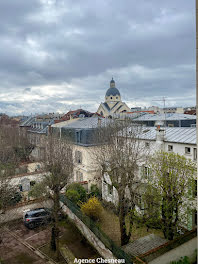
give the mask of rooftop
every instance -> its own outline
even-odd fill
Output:
[[[139,117],[135,118],[134,119],[134,120],[139,121],[152,121],[165,120],[166,118],[167,122],[169,120],[189,120],[196,119],[196,116],[186,114],[170,113],[166,113],[166,115],[164,114],[145,114]]]
[[[165,239],[158,236],[154,234],[150,234],[150,235],[143,237],[132,242],[131,242],[125,246],[123,246],[123,250],[130,255],[134,256],[138,256],[143,254],[166,243],[168,240]]]
[[[185,143],[188,144],[196,144],[196,128],[194,127],[166,127],[165,130],[165,142]],[[156,140],[156,127],[146,127],[142,129],[142,132],[139,137],[140,139],[149,140]]]
[[[67,128],[84,129],[88,129],[95,128],[99,126],[104,126],[102,125],[108,124],[106,123],[111,121],[108,119],[96,117],[84,117],[82,118],[78,118],[66,121],[52,125],[53,128]]]

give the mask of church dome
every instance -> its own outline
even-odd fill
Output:
[[[120,92],[119,91],[115,86],[115,82],[113,78],[112,79],[110,82],[110,87],[107,91],[106,93],[106,97],[111,96],[120,96]]]
[[[116,95],[120,96],[120,93],[118,89],[116,88],[109,88],[106,93],[106,96],[112,96],[110,95],[114,96],[118,96]]]

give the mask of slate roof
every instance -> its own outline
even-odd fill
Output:
[[[48,126],[53,124],[54,122],[54,120],[52,120],[48,122],[34,122],[30,128],[29,127],[28,132],[42,134],[46,134],[48,130]],[[36,127],[33,126],[35,123]],[[40,126],[41,125],[43,126]]]
[[[99,125],[99,121],[101,126],[102,126],[110,122],[110,119],[101,118],[95,117],[83,117],[85,118],[80,118],[74,119],[67,121],[55,124],[52,125],[53,128],[67,128],[84,129],[88,129],[97,128]],[[99,120],[100,118],[100,122]]]
[[[109,88],[107,91],[105,96],[112,96],[110,95],[115,96],[117,95],[120,96],[120,93],[118,89],[114,87],[115,88]]]
[[[21,122],[20,126],[22,127],[31,126],[35,120],[35,117],[29,116],[31,117],[29,117]]]
[[[112,108],[111,110],[113,110],[120,102],[121,101],[117,102],[116,103]]]
[[[194,127],[166,127],[165,130],[165,142],[183,143],[190,144],[196,144],[196,128]],[[139,136],[140,139],[149,140],[156,140],[156,127],[143,127],[142,132]]]
[[[153,121],[164,120],[165,118],[165,114],[145,114],[141,116],[134,119],[134,120],[139,121]],[[169,120],[189,120],[196,119],[196,116],[184,114],[170,113],[166,113],[166,118],[167,122]]]
[[[102,103],[108,111],[109,113],[110,109],[107,103],[105,102],[103,103]]]

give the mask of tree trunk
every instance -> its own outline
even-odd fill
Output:
[[[120,199],[119,197],[119,222],[120,226],[121,240],[121,246],[125,245],[129,242],[131,233],[130,231],[128,236],[127,234],[126,223],[125,219],[126,215],[125,202],[124,197],[122,194]],[[131,227],[130,225],[130,229],[131,231]]]
[[[163,198],[162,203],[162,223],[163,223],[162,227],[163,233],[165,238],[169,240],[173,240],[174,236],[173,216],[174,213],[172,201],[171,197],[165,198]],[[166,200],[167,198],[168,200],[168,201]]]
[[[56,252],[57,259],[58,261],[60,257],[59,246],[59,233],[58,220],[59,222],[58,215],[60,210],[59,199],[59,192],[58,188],[55,188],[53,198],[54,202],[53,211],[53,217],[54,225],[53,223],[54,232],[54,236]]]
[[[51,240],[50,244],[51,248],[52,251],[56,251],[56,246],[55,231],[55,227],[54,224],[51,230]]]

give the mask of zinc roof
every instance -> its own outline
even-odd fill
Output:
[[[188,144],[196,144],[196,128],[194,127],[166,127],[165,130],[165,142],[185,143]],[[139,136],[140,139],[151,140],[156,140],[156,127],[146,127],[142,129],[142,133]]]
[[[31,117],[29,117],[21,122],[20,126],[22,127],[23,126],[31,126],[34,121],[35,121],[35,117],[29,116]]]
[[[109,122],[111,121],[109,119],[101,118],[100,119],[97,117],[86,117],[84,118],[78,118],[62,122],[53,125],[50,127],[57,128],[68,128],[83,129],[87,129],[96,128],[96,127],[105,125],[108,121]],[[100,125],[99,123],[100,122]]]
[[[173,113],[166,113],[166,117],[165,116],[165,114],[146,114],[136,118],[134,118],[134,120],[141,121],[152,121],[165,120],[165,118],[166,118],[167,122],[169,120],[189,120],[196,119],[196,116],[192,115],[183,114]]]

